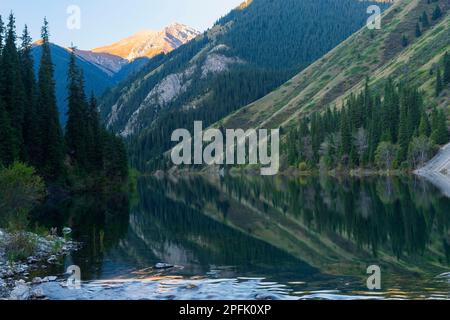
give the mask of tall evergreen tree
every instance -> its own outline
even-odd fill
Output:
[[[348,109],[344,108],[341,113],[341,124],[340,128],[341,138],[341,156],[343,157],[347,156],[349,157],[351,152],[352,146],[352,139],[351,126],[349,118],[349,114]]]
[[[443,89],[443,84],[441,72],[440,68],[438,68],[436,72],[436,82],[435,91],[437,98],[440,95]]]
[[[430,25],[427,12],[424,11],[421,18],[422,25],[424,29],[429,27]]]
[[[39,132],[41,136],[40,143],[40,151],[39,168],[46,178],[53,179],[60,177],[63,172],[64,150],[63,137],[59,119],[55,93],[54,68],[52,61],[49,39],[48,21],[44,18],[44,24],[42,28],[42,54],[38,78],[38,110],[41,120],[39,126]]]
[[[103,130],[102,136],[103,136],[102,140],[104,141],[104,148],[103,152],[104,156],[104,171],[107,177],[114,180],[123,180],[128,176],[127,154],[125,146],[123,142],[120,138],[113,135],[105,130]]]
[[[21,72],[24,89],[24,113],[23,136],[27,160],[33,165],[37,165],[38,160],[36,156],[39,152],[39,147],[40,143],[39,138],[38,125],[40,121],[38,117],[39,115],[36,109],[36,81],[34,71],[34,62],[32,54],[32,40],[28,31],[28,27],[25,25],[22,36],[22,42],[19,53],[20,53],[20,58]]]
[[[103,167],[103,159],[104,155],[103,152],[102,129],[100,125],[100,118],[98,112],[98,104],[94,94],[92,92],[87,112],[87,122],[88,126],[87,131],[87,139],[88,143],[87,152],[87,158],[91,168],[94,170],[101,170]]]
[[[417,38],[421,37],[422,35],[422,31],[419,23],[416,24],[416,29],[415,34]]]
[[[419,128],[419,136],[424,136],[429,137],[431,133],[431,128],[429,120],[427,114],[424,112],[423,112],[420,123]]]
[[[68,118],[66,126],[66,130],[65,139],[68,153],[71,157],[81,169],[85,169],[87,165],[87,116],[87,103],[85,98],[84,89],[83,76],[80,69],[76,66],[75,48],[72,48],[70,58],[68,70]]]
[[[375,160],[375,153],[378,145],[381,139],[382,123],[380,114],[381,110],[381,97],[377,95],[374,99],[374,108],[372,113],[372,117],[370,122],[369,147],[369,161],[372,162]]]
[[[439,145],[442,145],[448,143],[449,139],[449,134],[447,125],[445,112],[442,110],[438,110],[434,109],[433,112],[432,125],[432,129],[433,131],[431,136],[431,140],[435,143]]]
[[[436,7],[433,12],[432,16],[432,20],[437,20],[442,17],[442,11],[439,5],[436,5]]]
[[[4,25],[3,20],[1,14],[0,17],[0,56],[2,55],[3,47],[3,39],[4,29]],[[0,71],[1,73],[1,69]]]
[[[448,52],[446,52],[443,59],[444,63],[444,74],[443,79],[444,83],[449,84],[450,82],[450,56]]]
[[[2,52],[2,59],[1,63],[2,75],[2,95],[5,108],[9,116],[13,133],[14,142],[21,158],[25,158],[25,151],[23,147],[23,137],[22,133],[24,112],[24,90],[20,70],[21,70],[18,50],[16,46],[16,37],[15,18],[12,12],[9,17],[5,35],[5,43]]]
[[[402,38],[402,45],[403,47],[407,47],[409,44],[409,40],[407,36],[405,35],[403,35]]]
[[[4,104],[0,96],[0,166],[7,166],[13,163],[13,161],[17,158],[17,154],[14,142],[13,135],[13,131],[10,125],[10,121],[9,116],[4,107]]]
[[[399,147],[398,161],[400,163],[406,160],[409,144],[408,120],[407,106],[406,103],[402,103],[401,107],[400,108],[399,133],[398,141]]]

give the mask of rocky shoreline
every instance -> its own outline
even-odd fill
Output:
[[[415,172],[415,174],[422,177],[426,179],[437,187],[446,197],[450,198],[450,143],[440,149],[439,153],[432,159],[423,167]]]
[[[31,273],[43,273],[50,265],[58,263],[59,258],[79,249],[81,244],[63,238],[51,235],[52,236],[43,237],[29,232],[23,233],[35,243],[35,248],[34,253],[22,261],[11,261],[8,259],[6,247],[8,243],[13,235],[5,231],[0,229],[0,300],[23,300],[46,299],[41,289],[33,289],[34,285],[42,283],[56,281],[58,277],[49,275],[43,278],[31,278]]]

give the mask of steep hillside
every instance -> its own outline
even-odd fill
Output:
[[[351,0],[307,0],[303,1],[291,0],[283,1],[255,0],[248,1],[223,18],[211,29],[188,44],[169,54],[157,56],[140,72],[106,96],[101,106],[101,113],[108,127],[123,136],[129,138],[133,164],[143,169],[149,168],[171,146],[170,135],[175,128],[191,128],[194,120],[203,120],[207,126],[243,106],[262,97],[333,48],[361,27],[367,20],[367,8],[370,3]],[[317,19],[324,12],[328,13]]]
[[[435,104],[446,108],[450,108],[449,89],[436,98],[435,93],[435,68],[446,52],[450,50],[450,3],[446,0],[400,0],[383,14],[381,30],[370,30],[365,27],[329,53],[279,88],[262,99],[240,110],[222,121],[220,125],[228,128],[287,127],[298,123],[300,119],[313,112],[323,110],[329,106],[341,106],[343,101],[352,93],[361,91],[364,87],[366,77],[369,77],[371,88],[380,92],[387,79],[391,78],[397,83],[406,83],[416,86],[425,93],[425,99],[429,106]],[[443,16],[438,19],[432,19],[437,3],[443,11]],[[429,19],[429,27],[424,27],[421,20],[425,11]],[[421,27],[420,36],[416,35],[417,25]]]

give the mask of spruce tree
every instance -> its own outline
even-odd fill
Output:
[[[398,161],[400,163],[406,160],[409,144],[408,120],[407,106],[406,103],[402,103],[400,110],[399,131],[398,141],[399,147]]]
[[[374,109],[372,115],[371,123],[370,127],[369,148],[369,162],[373,162],[375,158],[375,152],[380,141],[382,128],[381,123],[382,123],[380,114],[381,106],[381,98],[378,94],[374,99]]]
[[[398,137],[398,125],[399,117],[400,109],[399,111],[400,98],[398,93],[392,80],[390,78],[385,85],[384,94],[384,101],[383,101],[381,114],[382,128],[381,141],[389,141],[395,143]]]
[[[104,130],[102,136],[103,136],[102,140],[104,141],[104,148],[103,152],[104,156],[104,172],[107,177],[112,180],[118,180],[123,181],[128,176],[127,154],[125,146],[121,138],[117,137],[110,133]]]
[[[436,5],[436,7],[434,11],[433,10],[432,19],[433,20],[435,21],[442,17],[442,11],[439,5]]]
[[[444,111],[440,110],[441,111],[434,110],[433,115],[433,132],[431,136],[431,140],[436,144],[441,145],[443,145],[449,142],[449,136],[448,129],[446,121],[446,116]]]
[[[370,127],[370,121],[372,117],[373,109],[373,99],[371,91],[369,84],[369,78],[367,77],[366,79],[364,93],[364,105],[362,109],[362,113],[363,125],[366,129]]]
[[[16,145],[15,147],[13,136],[13,131],[10,125],[10,121],[9,116],[4,107],[1,97],[0,98],[0,166],[7,166],[13,163],[17,156]]]
[[[427,115],[424,111],[422,114],[420,123],[419,128],[419,136],[424,136],[429,137],[431,133],[431,128],[429,120]]]
[[[428,17],[428,14],[424,11],[421,18],[422,25],[424,29],[429,27],[430,25]]]
[[[87,114],[87,108],[84,91],[83,76],[80,69],[76,66],[75,48],[72,48],[71,51],[68,70],[68,118],[66,126],[66,131],[65,138],[68,154],[79,168],[84,170],[87,166]]]
[[[87,155],[90,166],[93,170],[101,170],[103,166],[103,144],[101,130],[103,130],[100,125],[98,110],[98,106],[97,101],[94,94],[92,92],[89,104],[87,118],[88,127],[87,132],[88,147],[87,151]]]
[[[444,73],[443,80],[445,84],[449,84],[450,82],[450,56],[448,52],[446,52],[444,56],[443,63],[444,61]]]
[[[415,34],[417,38],[421,37],[422,33],[421,28],[418,22],[416,25],[416,29]]]
[[[22,36],[22,42],[19,53],[20,57],[21,72],[24,90],[24,113],[23,136],[27,160],[33,165],[37,165],[38,160],[39,148],[40,143],[39,138],[38,125],[40,121],[38,117],[39,115],[36,110],[36,81],[34,71],[34,63],[32,53],[32,40],[29,34],[26,24]]]
[[[341,113],[341,125],[340,129],[341,139],[341,155],[342,157],[346,156],[350,156],[350,154],[352,146],[352,135],[350,126],[349,113],[347,109],[343,109]]]
[[[14,143],[19,151],[19,155],[22,160],[25,156],[25,151],[23,147],[23,137],[22,133],[24,112],[23,108],[24,104],[24,93],[22,80],[20,70],[21,70],[18,50],[16,46],[16,39],[15,18],[12,12],[9,17],[5,37],[5,43],[2,52],[2,59],[1,63],[2,75],[2,94],[5,110],[9,115],[11,127],[13,130]]]
[[[402,45],[403,47],[407,47],[409,44],[409,40],[407,36],[405,35],[403,35],[402,38]]]
[[[3,49],[3,39],[4,29],[4,25],[3,20],[1,14],[0,17],[0,57],[1,57]],[[1,69],[0,71],[0,77],[1,75]],[[1,76],[0,78],[1,80]]]
[[[417,88],[405,88],[403,91],[404,99],[403,99],[407,106],[408,118],[408,137],[410,140],[414,134],[415,136],[418,132],[418,126],[419,128],[422,112],[423,102],[422,97]]]
[[[40,151],[39,168],[43,175],[49,179],[54,180],[60,177],[63,172],[64,148],[63,137],[59,119],[55,93],[54,68],[52,61],[49,37],[48,22],[44,18],[44,24],[42,28],[42,54],[38,78],[38,109],[37,111],[40,115],[41,120],[39,126],[39,132],[41,136],[40,143]]]
[[[442,79],[441,70],[438,68],[436,72],[436,83],[435,92],[437,98],[439,96],[443,89],[443,84]]]

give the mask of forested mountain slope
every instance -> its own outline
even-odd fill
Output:
[[[55,72],[56,95],[60,120],[63,125],[66,124],[68,107],[67,102],[67,85],[68,63],[70,59],[70,51],[67,49],[54,44],[50,44],[50,48],[53,59],[53,61]],[[86,89],[89,94],[94,93],[97,97],[104,93],[107,88],[111,87],[117,83],[115,79],[109,74],[98,66],[86,60],[79,56],[77,56],[77,64],[84,73],[86,81]],[[39,69],[42,52],[41,41],[38,45],[34,45],[32,53],[35,64],[35,72],[37,73]]]
[[[262,97],[333,48],[361,27],[368,18],[367,9],[370,3],[351,0],[307,0],[303,1],[291,0],[279,1],[255,0],[248,1],[217,22],[214,27],[186,45],[171,53],[153,58],[143,70],[107,94],[101,105],[101,113],[109,129],[128,138],[133,164],[143,170],[154,167],[155,160],[171,147],[170,137],[173,130],[179,128],[191,129],[194,120],[202,120],[205,125],[210,125],[239,108]]]
[[[370,30],[365,27],[308,68],[293,78],[278,89],[256,102],[242,109],[220,122],[221,126],[228,128],[288,127],[298,124],[302,118],[331,106],[340,107],[350,94],[363,91],[367,76],[372,90],[380,94],[388,78],[398,84],[406,84],[416,87],[423,92],[427,107],[430,108],[434,105],[448,109],[450,105],[450,90],[443,90],[437,97],[436,92],[436,71],[446,52],[450,50],[450,2],[446,0],[400,0],[383,14],[381,30]],[[435,16],[437,5],[441,11],[439,17]],[[424,22],[424,12],[427,17]]]

